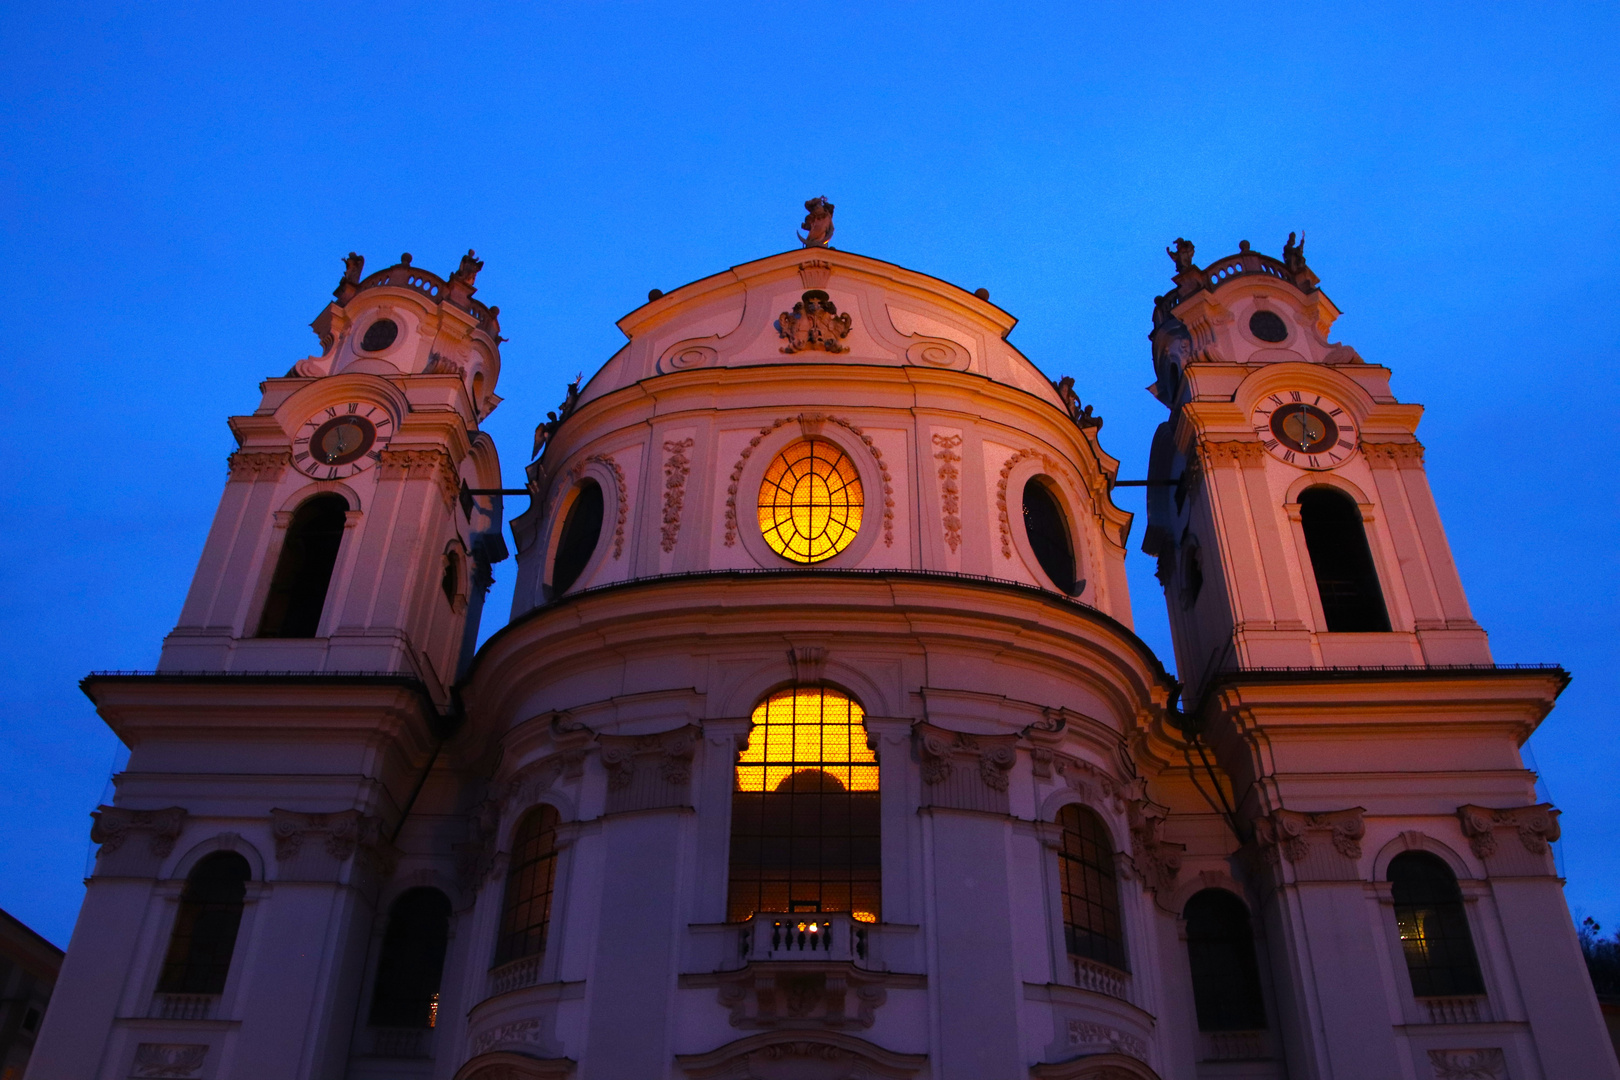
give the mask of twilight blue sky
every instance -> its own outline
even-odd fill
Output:
[[[1162,411],[1147,394],[1150,300],[1170,285],[1166,243],[1184,234],[1207,262],[1246,240],[1275,255],[1289,229],[1307,230],[1309,261],[1344,314],[1333,336],[1393,370],[1396,394],[1425,405],[1429,472],[1470,597],[1500,661],[1562,661],[1576,679],[1531,745],[1549,796],[1565,811],[1562,861],[1574,909],[1620,927],[1620,746],[1606,682],[1617,666],[1616,330],[1620,8],[1610,4],[709,4],[384,4],[0,5],[0,259],[14,277],[0,320],[0,387],[11,462],[0,492],[0,844],[0,905],[65,945],[82,895],[90,819],[119,751],[75,683],[92,668],[150,668],[178,610],[224,480],[228,415],[255,407],[257,382],[317,349],[310,330],[352,248],[381,268],[406,251],[443,274],[469,246],[487,260],[479,297],[502,307],[505,404],[490,421],[509,483],[518,483],[533,429],[576,371],[593,371],[623,340],[612,323],[647,295],[792,245],[803,199],[825,192],[837,205],[837,245],[991,292],[1021,322],[1010,339],[1052,376],[1068,373],[1107,421],[1103,444],[1137,477]],[[1161,596],[1145,555],[1133,553],[1132,584],[1138,629],[1169,660]],[[512,572],[501,566],[484,632],[504,621]]]

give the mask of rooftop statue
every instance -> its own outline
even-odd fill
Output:
[[[358,291],[365,260],[363,256],[351,251],[344,260],[345,269],[333,294],[341,304],[346,304]]]
[[[1081,429],[1100,429],[1103,424],[1102,418],[1094,414],[1094,406],[1087,405],[1083,406],[1080,398],[1073,388],[1074,380],[1073,376],[1066,376],[1052,383],[1063,403],[1064,408],[1073,422]]]
[[[1288,270],[1296,275],[1307,268],[1304,253],[1304,235],[1302,231],[1296,244],[1295,239],[1295,232],[1290,232],[1283,248],[1283,261]]]
[[[459,266],[451,278],[463,281],[469,286],[474,285],[476,277],[484,265],[483,261],[476,258],[474,250],[470,248],[466,255],[462,257]]]
[[[1166,248],[1167,254],[1172,258],[1178,273],[1184,273],[1190,271],[1196,271],[1197,267],[1193,261],[1195,252],[1194,243],[1178,237],[1174,242],[1174,249]]]
[[[833,216],[834,206],[823,195],[805,202],[807,215],[800,227],[808,234],[799,237],[801,244],[806,247],[827,247],[834,232]]]

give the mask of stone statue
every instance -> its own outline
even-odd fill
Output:
[[[476,258],[474,250],[470,248],[466,255],[462,257],[458,268],[451,278],[462,281],[469,286],[473,286],[477,275],[483,267],[484,263]]]
[[[823,196],[811,199],[804,204],[808,213],[801,226],[808,235],[798,237],[804,247],[827,247],[834,232],[833,218],[834,206]]]
[[[351,251],[344,260],[345,269],[341,279],[342,283],[356,284],[360,282],[365,261],[365,257]]]
[[[1082,430],[1093,428],[1100,429],[1103,424],[1102,418],[1094,415],[1094,406],[1082,406],[1081,400],[1073,389],[1074,379],[1071,375],[1052,383],[1071,419]]]
[[[1290,232],[1283,248],[1283,262],[1290,272],[1296,275],[1307,268],[1304,253],[1304,235],[1302,231],[1296,244],[1295,239],[1295,233]]]
[[[790,312],[783,312],[776,323],[780,336],[788,342],[780,351],[787,354],[814,349],[838,354],[847,349],[839,343],[852,331],[852,317],[847,313],[840,314],[827,293],[821,290],[808,290]]]
[[[1179,274],[1198,270],[1193,261],[1195,250],[1194,244],[1182,238],[1177,238],[1174,242],[1174,249],[1166,248],[1167,253],[1172,259]]]
[[[537,426],[531,459],[538,458],[548,441],[555,433],[565,419],[576,409],[580,393],[583,376],[582,371],[566,388],[564,401],[556,411],[548,411],[546,421]]]

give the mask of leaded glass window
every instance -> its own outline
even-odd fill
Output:
[[[835,689],[800,686],[773,694],[755,708],[749,744],[737,763],[733,801],[728,918],[743,921],[757,912],[848,912],[860,921],[876,921],[881,913],[880,817],[877,757],[867,742],[862,706]]]
[[[559,816],[552,806],[540,806],[529,811],[518,825],[513,841],[495,960],[495,965],[543,953],[546,946],[555,879],[557,851],[556,834]]]
[[[1063,831],[1059,856],[1065,937],[1069,954],[1111,965],[1122,970],[1127,970],[1113,849],[1106,828],[1094,812],[1082,806],[1071,804],[1059,810],[1057,821]]]
[[[1460,890],[1453,872],[1437,857],[1424,852],[1406,852],[1393,859],[1388,869],[1398,927],[1415,997],[1481,995],[1485,993]]]
[[[809,438],[789,446],[768,466],[760,488],[758,514],[760,530],[771,549],[789,560],[808,564],[828,559],[847,548],[860,529],[864,504],[863,487],[853,461],[832,442],[819,438]]]

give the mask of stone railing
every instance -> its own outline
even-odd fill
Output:
[[[1283,263],[1255,252],[1249,251],[1223,258],[1204,268],[1203,273],[1210,289],[1230,279],[1247,274],[1263,274],[1286,281],[1293,282],[1293,276]]]
[[[425,1027],[397,1028],[378,1027],[370,1029],[371,1039],[371,1056],[392,1059],[428,1059],[432,1057],[431,1037],[434,1029]]]
[[[449,282],[433,273],[411,265],[406,262],[372,273],[358,284],[355,293],[382,286],[408,288],[434,299],[449,298],[451,302],[469,312],[482,324],[489,324],[492,312],[488,306],[467,296],[471,289],[451,290]]]
[[[1429,1024],[1460,1024],[1486,1022],[1490,1020],[1487,999],[1481,995],[1471,996],[1431,997],[1418,998],[1419,1003],[1426,1008]]]
[[[1246,1031],[1203,1032],[1204,1050],[1204,1061],[1245,1061],[1264,1060],[1272,1057],[1268,1033],[1263,1030]]]
[[[201,994],[156,993],[153,998],[150,1014],[150,1018],[170,1020],[214,1020],[220,995]]]
[[[1108,965],[1085,958],[1071,955],[1070,959],[1074,985],[1082,989],[1129,1001],[1129,977],[1127,973]]]
[[[859,963],[867,959],[867,925],[841,913],[760,913],[739,927],[739,954],[745,962],[815,960]]]
[[[515,960],[490,970],[488,977],[487,997],[489,997],[538,984],[543,953],[536,955]]]

